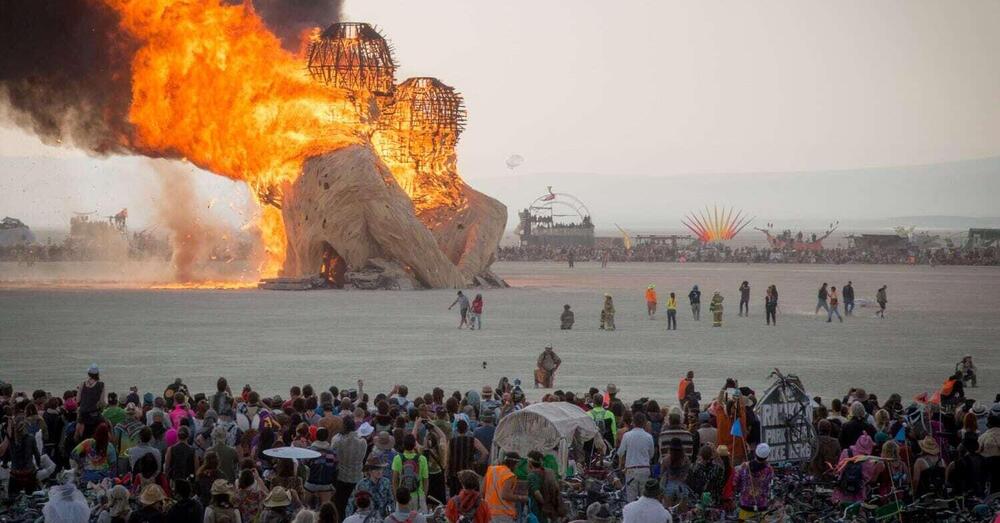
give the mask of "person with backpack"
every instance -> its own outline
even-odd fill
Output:
[[[862,434],[852,446],[842,450],[836,469],[838,475],[832,499],[835,503],[849,504],[865,500],[868,494],[869,486],[877,476],[878,468],[876,461],[866,460],[865,456],[870,456],[874,448],[874,441],[866,434]]]
[[[458,472],[458,476],[461,489],[452,497],[448,501],[445,512],[445,516],[450,523],[489,523],[491,519],[490,512],[479,491],[480,477],[474,472],[470,470],[463,470]]]
[[[316,498],[317,504],[321,505],[331,499],[334,491],[334,484],[337,478],[339,462],[337,452],[330,445],[330,435],[328,429],[320,426],[316,431],[316,440],[310,445],[309,449],[318,452],[320,456],[308,462],[309,475],[304,488],[310,497]]]
[[[416,436],[411,433],[404,436],[403,441],[403,452],[395,456],[392,466],[392,486],[396,496],[398,505],[399,492],[405,490],[407,494],[407,503],[401,507],[397,506],[397,511],[401,509],[427,511],[426,493],[429,486],[429,469],[426,457],[418,453],[417,448]]]
[[[413,499],[413,494],[406,487],[401,487],[395,491],[396,511],[386,517],[383,521],[386,523],[426,523],[426,519],[420,511],[410,508],[417,504],[417,500]]]
[[[946,471],[943,460],[940,456],[940,447],[934,438],[929,435],[920,440],[918,445],[921,452],[914,462],[912,478],[913,484],[914,497],[920,497],[927,494],[932,494],[944,497],[946,484]]]
[[[700,321],[700,304],[701,292],[698,287],[698,285],[694,285],[688,296],[693,316],[693,321]]]
[[[616,442],[617,432],[616,419],[613,413],[603,407],[604,396],[598,392],[592,396],[593,406],[587,413],[595,422],[599,432],[603,437],[609,448],[616,447]]]

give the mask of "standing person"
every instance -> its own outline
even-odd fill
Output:
[[[480,485],[480,478],[476,473],[470,470],[463,470],[458,473],[461,490],[455,492],[453,496],[447,503],[445,515],[449,522],[456,523],[461,519],[464,523],[489,523],[491,518],[488,506],[484,501],[479,491]]]
[[[675,292],[670,292],[666,307],[667,309],[667,330],[677,330],[676,315],[676,310],[677,306]]]
[[[746,316],[749,317],[750,286],[748,281],[743,281],[739,288],[740,295],[739,310],[739,316],[744,316],[744,310]]]
[[[3,442],[0,447],[5,447],[3,460],[9,464],[10,474],[8,489],[9,499],[13,500],[19,492],[24,492],[30,495],[37,489],[38,485],[36,474],[41,463],[41,457],[34,437],[30,434],[25,419],[16,418],[8,423],[6,429],[7,434],[0,434],[0,438]]]
[[[575,321],[575,316],[571,309],[570,304],[565,304],[564,309],[561,315],[560,320],[560,330],[571,330]]]
[[[876,294],[876,301],[879,306],[879,311],[876,312],[876,315],[883,319],[885,313],[887,302],[887,285],[884,285],[880,288],[879,288]]]
[[[528,498],[523,494],[518,494],[516,486],[518,481],[513,471],[520,461],[520,455],[515,452],[505,453],[502,463],[488,467],[483,484],[483,495],[491,514],[491,521],[495,523],[514,523],[518,513],[518,503],[526,502]]]
[[[605,294],[603,306],[601,313],[601,324],[600,329],[602,330],[615,331],[615,324],[614,320],[615,310],[611,294]]]
[[[672,517],[670,513],[663,505],[661,500],[662,490],[658,481],[654,479],[648,479],[643,486],[642,497],[625,505],[622,512],[622,523],[672,523]]]
[[[565,514],[565,509],[561,495],[559,483],[553,471],[543,466],[544,456],[540,451],[534,450],[528,453],[528,475],[527,479],[529,500],[528,507],[539,523],[553,523],[560,520]]]
[[[77,441],[92,437],[97,427],[102,421],[102,411],[107,403],[107,392],[104,382],[100,380],[100,372],[97,364],[91,364],[87,371],[88,378],[78,387],[77,394],[78,399],[76,433]]]
[[[650,320],[654,319],[656,311],[657,305],[657,296],[654,284],[649,284],[645,292],[645,298],[647,306],[647,314]]]
[[[843,319],[840,314],[839,309],[839,301],[837,292],[836,287],[832,286],[829,292],[829,302],[828,317],[827,322],[831,322],[834,315],[838,316],[838,321],[843,322]]]
[[[164,472],[168,479],[172,482],[176,480],[189,480],[195,473],[199,465],[195,450],[188,442],[189,436],[189,428],[186,426],[182,426],[176,432],[176,441],[166,449],[166,453],[164,457]]]
[[[338,456],[336,450],[331,447],[329,430],[325,427],[319,427],[316,431],[316,438],[309,448],[314,451],[319,453],[318,457],[308,462],[308,476],[305,482],[304,487],[310,498],[316,498],[318,506],[330,501],[335,490],[335,485],[338,475]]]
[[[603,437],[608,446],[613,448],[615,446],[617,431],[616,417],[610,410],[606,410],[603,406],[604,397],[599,391],[592,396],[593,406],[587,413],[594,421],[598,429],[598,431]]]
[[[337,476],[334,493],[334,502],[339,514],[345,514],[348,500],[356,485],[362,478],[365,455],[367,451],[367,442],[356,433],[356,421],[351,415],[343,418],[343,427],[341,437],[331,444],[331,449],[336,451],[338,459]]]
[[[403,441],[403,452],[394,457],[392,465],[392,484],[394,492],[397,492],[397,505],[398,503],[398,492],[403,489],[411,495],[407,497],[407,504],[396,509],[419,510],[424,513],[427,509],[426,494],[429,487],[429,470],[427,458],[417,452],[416,436],[411,433],[404,436]]]
[[[776,314],[778,303],[778,294],[775,285],[771,284],[767,289],[765,297],[765,302],[766,324],[776,326]]]
[[[844,309],[846,316],[852,316],[853,314],[855,297],[852,281],[849,280],[847,284],[842,289],[842,294],[845,308]]]
[[[610,256],[610,252],[607,248],[602,251],[601,265],[602,269],[607,267],[609,260]]]
[[[481,294],[476,294],[476,295],[472,302],[469,323],[469,330],[481,330],[481,317],[483,310],[483,299]]]
[[[688,296],[693,316],[694,321],[700,321],[700,301],[701,293],[698,287],[698,285],[694,285]]]
[[[554,377],[555,373],[561,364],[561,359],[554,351],[551,344],[546,346],[542,353],[539,356],[537,360],[537,367],[535,373],[535,388],[553,388],[554,384]]]
[[[572,249],[570,249],[567,254],[567,260],[569,269],[570,268],[574,268],[575,264],[575,257],[574,253]]]
[[[646,417],[644,413],[639,412],[633,416],[633,428],[624,434],[617,451],[624,474],[626,482],[627,501],[634,501],[638,498],[645,483],[650,477],[650,468],[655,452],[654,438],[646,430]]]
[[[742,466],[736,473],[734,480],[734,489],[738,498],[739,506],[739,521],[755,521],[766,512],[771,500],[771,490],[774,473],[768,462],[770,447],[765,442],[757,446],[754,452],[755,458]]]
[[[818,313],[820,309],[824,309],[829,315],[829,307],[827,303],[828,292],[827,287],[828,284],[825,281],[821,286],[818,292],[817,297],[817,303],[814,315]]]
[[[723,301],[724,299],[719,291],[715,291],[712,298],[709,308],[713,315],[713,327],[722,327],[723,309]]]
[[[348,503],[346,515],[350,516],[365,508],[369,508],[374,518],[383,518],[393,511],[393,493],[390,479],[384,475],[385,463],[378,457],[370,457],[365,465],[365,478],[358,482]],[[366,496],[368,503],[367,507],[362,506],[362,500]]]
[[[456,304],[459,305],[460,321],[458,328],[462,328],[468,325],[467,320],[470,304],[468,299],[461,290],[458,290],[456,298],[448,308],[450,311]]]

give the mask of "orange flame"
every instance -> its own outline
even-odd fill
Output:
[[[136,131],[131,146],[149,155],[180,156],[211,172],[248,183],[257,190],[293,180],[299,175],[304,159],[363,141],[347,122],[358,122],[355,106],[347,92],[315,83],[307,75],[300,58],[282,49],[278,39],[268,31],[249,3],[231,5],[193,0],[103,0],[121,14],[121,26],[143,43],[132,64],[132,101],[129,118]],[[268,256],[261,268],[261,276],[276,276],[285,259],[285,233],[280,210],[264,205],[257,224]]]

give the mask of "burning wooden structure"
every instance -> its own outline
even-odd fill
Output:
[[[313,39],[308,48],[307,69],[313,78],[333,87],[346,89],[356,93],[365,92],[380,96],[391,96],[395,85],[394,75],[396,67],[391,48],[381,34],[368,23],[343,22],[333,24]]]

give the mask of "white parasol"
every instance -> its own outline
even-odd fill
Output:
[[[310,449],[297,447],[281,447],[264,450],[263,454],[273,458],[288,459],[314,459],[322,455],[318,452]]]

